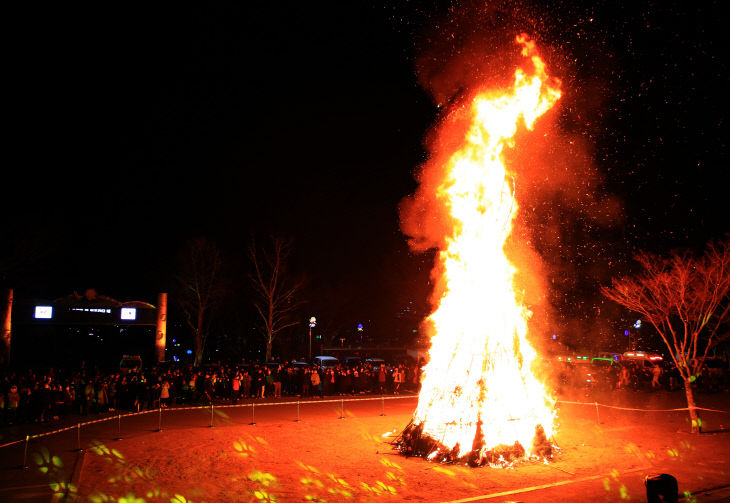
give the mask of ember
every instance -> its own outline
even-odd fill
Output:
[[[526,338],[529,310],[522,305],[513,284],[516,269],[505,254],[504,247],[517,211],[514,180],[503,162],[503,151],[512,146],[513,138],[522,125],[531,131],[537,118],[551,108],[560,97],[558,83],[549,77],[532,41],[523,35],[516,38],[530,72],[517,68],[510,89],[490,89],[475,95],[470,105],[468,125],[464,138],[448,139],[458,145],[445,162],[433,198],[448,211],[450,224],[443,241],[436,269],[442,289],[436,308],[427,320],[432,332],[428,364],[424,368],[418,405],[411,422],[394,443],[402,454],[442,462],[464,462],[473,466],[503,466],[532,457],[547,459],[553,454],[548,440],[553,433],[554,403],[531,369],[537,354]]]

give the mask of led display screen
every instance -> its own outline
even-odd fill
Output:
[[[34,319],[51,319],[53,315],[53,306],[35,306]]]

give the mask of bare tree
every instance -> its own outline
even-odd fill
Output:
[[[259,247],[253,238],[249,250],[249,254],[253,268],[250,278],[255,295],[253,304],[259,316],[259,328],[265,340],[266,346],[266,361],[271,360],[273,343],[277,336],[285,329],[303,322],[296,316],[300,303],[297,296],[303,285],[303,280],[292,277],[287,269],[291,251],[291,241],[280,237],[272,237],[269,247]]]
[[[710,244],[705,254],[697,257],[688,252],[673,252],[667,259],[644,252],[635,256],[642,270],[637,275],[613,280],[612,286],[602,288],[602,293],[608,298],[641,315],[656,329],[667,348],[683,380],[693,433],[700,433],[701,424],[693,394],[692,383],[702,371],[710,349],[729,336],[720,332],[720,328],[728,316],[730,280],[730,240],[716,244]]]
[[[181,260],[181,271],[178,276],[181,292],[178,300],[187,322],[193,333],[194,366],[201,364],[206,343],[210,330],[211,316],[224,294],[221,284],[220,275],[222,264],[221,254],[216,244],[204,237],[200,237],[193,240],[189,243]]]

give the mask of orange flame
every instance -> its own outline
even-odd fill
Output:
[[[537,354],[526,338],[529,310],[521,305],[513,284],[516,270],[505,255],[504,247],[518,209],[514,193],[514,183],[503,162],[502,152],[511,146],[520,124],[531,130],[536,120],[560,99],[559,83],[548,78],[543,61],[537,54],[534,42],[522,35],[515,40],[522,46],[522,55],[530,60],[534,71],[529,75],[521,69],[515,71],[513,83],[509,89],[490,90],[477,95],[472,101],[469,127],[461,145],[448,159],[443,180],[437,190],[437,197],[446,205],[453,223],[439,256],[444,292],[435,311],[427,318],[433,328],[428,364],[424,368],[419,402],[411,424],[422,428],[422,434],[441,444],[441,450],[450,450],[450,459],[459,459],[469,454],[482,460],[498,446],[511,446],[518,442],[528,456],[538,426],[542,427],[548,439],[553,432],[554,403],[530,368]]]

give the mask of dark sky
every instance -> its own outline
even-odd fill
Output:
[[[698,246],[729,231],[727,206],[727,11],[722,2],[637,1],[621,7],[613,0],[553,3],[499,2],[496,10],[447,2],[224,2],[205,7],[102,4],[77,8],[66,4],[9,13],[7,23],[13,26],[6,96],[11,115],[5,188],[5,281],[30,295],[50,298],[90,287],[116,298],[154,301],[157,292],[168,289],[172,258],[191,235],[210,235],[233,259],[245,260],[248,233],[275,229],[296,237],[297,261],[323,286],[362,301],[364,319],[399,310],[404,297],[424,302],[429,258],[408,253],[398,222],[397,203],[415,189],[414,174],[427,155],[422,141],[441,111],[419,81],[419,58],[430,51],[437,59],[460,53],[460,28],[479,38],[480,31],[512,29],[503,20],[523,19],[536,38],[567,61],[565,123],[586,138],[595,167],[606,183],[600,189],[613,193],[624,205],[624,218],[609,241],[588,247],[595,254],[615,253],[618,264],[635,248],[663,252],[675,247]]]

